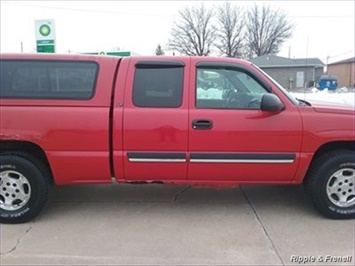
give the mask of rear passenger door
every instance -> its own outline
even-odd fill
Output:
[[[187,62],[175,60],[168,61],[156,60],[145,60],[132,58],[130,64],[125,87],[123,119],[123,140],[124,174],[126,180],[152,180],[156,181],[171,180],[179,180],[187,178],[187,168],[186,157],[188,137],[188,112],[187,103],[188,97],[187,93],[188,77],[188,73],[185,67]]]

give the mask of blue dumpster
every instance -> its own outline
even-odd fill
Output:
[[[319,80],[318,85],[318,89],[323,90],[323,89],[334,90],[337,88],[338,84],[337,78],[336,76],[328,75],[322,75]]]

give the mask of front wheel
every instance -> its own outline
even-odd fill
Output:
[[[320,213],[329,218],[336,219],[346,219],[355,218],[355,154],[351,151],[343,150],[330,152],[317,159],[312,165],[305,182],[305,188],[308,195],[311,199],[315,207]]]
[[[48,196],[50,184],[50,174],[46,166],[42,162],[31,157],[18,154],[4,154],[0,156],[0,219],[1,223],[20,223],[29,221],[39,214],[48,201]]]

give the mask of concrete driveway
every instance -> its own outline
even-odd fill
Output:
[[[105,264],[118,265],[259,265],[294,265],[303,264],[308,259],[307,265],[354,265],[354,220],[341,221],[331,220],[322,217],[316,212],[305,198],[302,187],[294,186],[244,186],[239,188],[219,190],[181,186],[144,185],[92,185],[54,188],[52,200],[41,216],[31,223],[16,225],[1,225],[1,265],[47,265],[62,264],[101,265]]]

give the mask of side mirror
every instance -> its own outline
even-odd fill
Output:
[[[262,111],[277,112],[282,111],[285,107],[284,105],[279,98],[275,95],[271,93],[267,93],[263,95],[261,101],[261,109]]]

